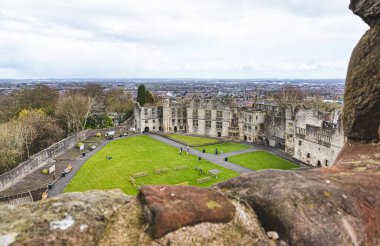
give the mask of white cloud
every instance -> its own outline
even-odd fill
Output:
[[[280,1],[238,0],[234,1],[222,0],[115,0],[111,1],[101,0],[1,0],[0,6],[0,77],[234,77],[238,78],[271,77],[344,77],[351,51],[367,27],[362,21],[348,10],[348,2],[341,0],[319,0],[311,2],[298,0]]]

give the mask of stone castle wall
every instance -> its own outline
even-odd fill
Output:
[[[230,100],[223,98],[201,99],[197,94],[189,103],[173,101],[168,98],[163,99],[163,107],[151,106],[141,107],[136,103],[135,110],[135,129],[140,132],[147,131],[178,132],[183,132],[202,136],[219,137],[267,145],[281,149],[291,156],[297,159],[314,166],[331,166],[343,145],[344,139],[340,119],[340,113],[336,110],[329,113],[324,113],[298,106],[282,106],[272,101],[257,102],[253,108],[236,108]],[[300,135],[299,129],[303,131]]]
[[[98,132],[105,134],[106,132],[115,130],[116,131],[126,130],[127,129],[126,125],[121,127],[109,128],[105,129],[93,130],[87,130],[79,132],[60,141],[37,153],[33,155],[27,160],[21,163],[13,169],[7,172],[0,175],[0,191],[4,190],[7,188],[23,179],[26,176],[47,164],[50,160],[55,158],[59,156],[69,149],[73,147],[78,143],[83,140],[89,137],[94,135]]]

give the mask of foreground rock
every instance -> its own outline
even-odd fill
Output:
[[[234,200],[229,200],[215,190],[192,187],[177,187],[167,186],[168,191],[179,196],[173,199],[163,192],[155,193],[157,189],[162,189],[162,186],[153,187],[148,185],[143,192],[142,199],[126,196],[119,190],[104,191],[64,194],[48,200],[21,206],[12,206],[8,205],[0,206],[0,245],[146,245],[257,245],[275,245],[274,241],[269,239],[259,222],[254,212],[249,206]],[[149,230],[149,225],[153,225],[153,230]],[[155,210],[153,218],[151,209]]]
[[[369,26],[373,26],[377,24],[379,24],[380,14],[380,1],[378,0],[351,0],[349,8],[353,11],[353,13],[361,17]]]
[[[379,141],[380,110],[380,17],[380,0],[351,0],[350,8],[353,12],[361,17],[371,27],[360,40],[352,53],[347,74],[344,100],[345,106],[344,108],[343,119],[345,135],[349,138],[356,141]]]
[[[139,196],[142,201],[147,207],[147,211],[150,217],[152,234],[155,238],[161,237],[168,233],[176,230],[182,227],[195,225],[203,222],[222,223],[227,223],[233,219],[235,211],[235,207],[221,194],[210,189],[194,187],[164,186],[146,186],[141,189]]]
[[[0,244],[9,245],[7,244],[17,245],[21,244],[26,245],[96,245],[100,239],[108,223],[116,211],[129,202],[132,198],[126,195],[119,190],[105,191],[63,194],[59,197],[46,200],[21,206],[8,205],[0,206]]]
[[[242,176],[218,185],[229,197],[246,201],[258,215],[259,220],[266,231],[276,231],[280,237],[292,245],[380,245],[380,198],[380,148],[376,145],[366,144],[361,147],[372,151],[361,152],[354,158],[343,159],[333,168],[307,170],[285,171],[268,170]],[[360,148],[358,145],[353,148]]]

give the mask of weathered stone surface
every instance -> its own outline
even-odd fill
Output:
[[[222,195],[214,190],[203,188],[195,187],[163,186],[144,186],[140,191],[139,196],[143,204],[147,206],[147,211],[151,217],[151,227],[153,238],[159,238],[170,232],[174,231],[182,227],[194,225],[204,222],[221,223],[227,223],[233,219],[235,211],[235,207]]]
[[[273,241],[269,240],[257,219],[256,215],[250,207],[242,203],[236,201],[232,201],[236,209],[235,215],[231,221],[227,223],[202,223],[194,226],[184,227],[167,234],[159,239],[155,239],[145,230],[149,222],[145,216],[143,209],[138,200],[135,200],[118,210],[118,213],[113,218],[104,232],[104,236],[99,244],[104,246],[113,245],[170,245],[174,246],[179,245],[213,245],[217,246],[224,245],[261,245],[265,246],[276,245]],[[175,221],[176,217],[171,219]]]
[[[379,140],[380,112],[380,21],[380,0],[360,0],[351,2],[350,8],[357,14],[362,17],[365,21],[371,25],[371,29],[366,32],[353,51],[350,61],[347,74],[344,102],[345,103],[343,119],[345,135],[350,139],[358,141],[364,141]]]
[[[376,24],[380,19],[380,0],[351,0],[349,7],[353,12],[355,14],[361,17],[368,25],[372,26]]]
[[[0,206],[0,243],[3,238],[8,238],[13,235],[13,245],[96,245],[112,216],[118,209],[130,201],[131,197],[127,196],[119,190],[113,190],[111,191],[102,191],[64,194],[57,198],[53,198],[42,201],[21,206],[7,205]]]
[[[213,245],[263,245],[267,246],[274,245],[274,242],[267,237],[254,212],[248,205],[237,201],[231,201],[235,210],[234,215],[228,223],[201,223],[193,226],[183,227],[158,239],[154,239],[147,229],[151,218],[144,213],[144,208],[136,197],[132,198],[125,195],[119,190],[95,191],[80,193],[64,194],[58,197],[28,205],[16,206],[0,206],[0,245],[102,245],[106,246],[113,245]],[[171,221],[177,221],[174,216]]]
[[[281,171],[269,170],[241,176],[218,185],[227,195],[247,201],[257,214],[259,219],[266,231],[277,231],[279,236],[292,245],[380,245],[380,198],[380,149],[377,145],[361,144],[364,146],[353,146],[346,151],[358,148],[362,150],[361,154],[344,160],[343,156],[335,167],[322,169],[289,171]],[[365,147],[370,151],[362,152]]]

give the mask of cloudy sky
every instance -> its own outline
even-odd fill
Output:
[[[115,77],[132,78],[138,77],[193,78],[344,78],[351,51],[368,27],[348,9],[349,0],[156,0],[0,0],[0,78],[32,78]]]

